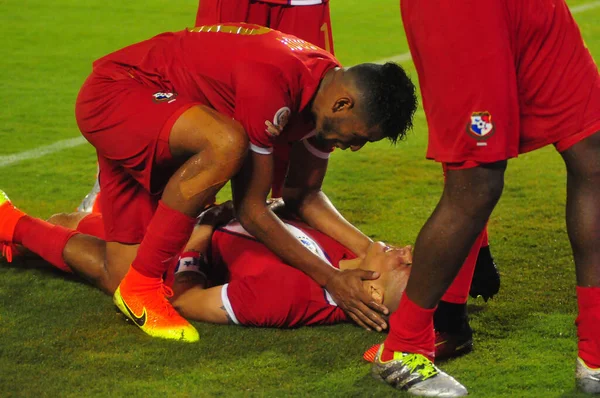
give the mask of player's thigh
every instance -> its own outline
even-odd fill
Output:
[[[600,177],[600,121],[595,132],[578,142],[574,144],[561,153],[570,174],[583,178],[595,184]]]
[[[417,69],[429,130],[429,140],[427,156],[441,162],[453,163],[466,161],[493,162],[516,156],[518,152],[519,136],[519,111],[515,64],[512,48],[512,31],[502,1],[481,2],[418,0],[402,0],[401,5],[403,22],[414,63]],[[444,15],[444,18],[432,18],[432,15]]]
[[[196,154],[201,154],[199,161],[211,167],[218,166],[219,162],[240,164],[248,149],[248,138],[242,126],[235,120],[204,105],[195,105],[186,110],[175,120],[169,135],[169,146],[170,152],[175,159],[179,158],[186,159]],[[223,164],[218,167],[229,167]]]
[[[270,27],[277,30],[296,36],[320,47],[333,54],[334,52],[329,3],[303,6],[278,6],[273,8]]]
[[[76,114],[79,127],[83,135],[96,149],[99,158],[110,159],[126,172],[143,187],[150,192],[160,192],[169,177],[183,161],[172,157],[169,147],[169,135],[176,120],[188,109],[197,103],[175,92],[163,89],[151,83],[145,84],[127,76],[120,80],[106,79],[93,73],[83,86],[76,103]]]

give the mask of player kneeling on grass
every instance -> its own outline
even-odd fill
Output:
[[[114,52],[96,61],[78,96],[75,109],[79,130],[96,149],[100,171],[101,207],[105,223],[107,264],[129,269],[112,298],[119,309],[133,320],[146,313],[146,322],[136,323],[144,332],[156,337],[192,342],[199,340],[198,332],[165,299],[162,276],[169,259],[177,255],[191,234],[198,215],[230,179],[237,218],[249,231],[290,265],[306,273],[332,294],[339,306],[364,327],[380,330],[388,326],[382,316],[388,311],[362,290],[362,280],[373,279],[372,272],[361,270],[338,271],[300,245],[265,204],[273,177],[275,154],[281,146],[290,147],[290,163],[282,194],[298,218],[349,247],[356,254],[362,256],[373,241],[344,219],[320,189],[333,147],[355,151],[369,143],[387,138],[394,142],[403,138],[410,127],[416,104],[415,87],[401,67],[394,64],[360,64],[345,70],[331,54],[303,40],[258,25],[230,23],[165,33]]]
[[[230,203],[206,210],[201,216],[183,252],[171,262],[164,282],[174,293],[171,298],[172,304],[182,315],[191,320],[221,324],[232,323],[250,326],[279,328],[329,324],[351,321],[326,290],[304,273],[289,266],[245,230],[237,220],[232,220],[232,209]],[[412,255],[410,247],[391,248],[380,242],[371,243],[364,258],[358,258],[348,249],[333,239],[297,221],[285,221],[285,227],[303,245],[336,269],[345,270],[361,268],[379,273],[378,279],[363,281],[364,288],[375,300],[393,310],[397,308],[408,279]],[[105,246],[103,221],[101,214],[71,213],[52,216],[49,220],[57,229],[70,230],[70,236],[88,242],[87,251],[74,253],[76,246],[69,240],[63,243],[62,257],[49,257],[44,252],[36,253],[64,272],[74,272],[111,296],[127,271],[126,267],[106,267],[103,255]],[[18,216],[25,220],[24,214],[18,210],[2,194],[0,206],[0,221]],[[33,227],[19,242],[27,249],[31,239],[52,239],[52,236],[39,236],[46,229]],[[27,216],[25,223],[44,223],[44,221]],[[86,261],[70,261],[71,256],[86,257]],[[141,318],[131,314],[135,323]]]

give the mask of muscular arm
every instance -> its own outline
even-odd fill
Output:
[[[300,142],[293,147],[290,158],[290,168],[287,175],[284,187],[283,196],[287,209],[296,214],[304,221],[312,227],[335,239],[351,250],[358,256],[364,256],[372,240],[346,220],[336,209],[321,189],[327,168],[328,160],[317,158],[308,151],[304,144]]]
[[[188,319],[201,322],[206,322],[218,324],[227,324],[232,323],[223,305],[221,296],[222,284],[208,289],[204,289],[199,286],[194,286],[188,289],[173,299],[172,304],[181,315]]]
[[[304,272],[331,293],[339,306],[357,323],[367,329],[383,330],[387,327],[384,319],[374,310],[387,314],[387,309],[374,301],[370,295],[363,290],[362,279],[376,279],[378,274],[370,271],[360,270],[339,271],[305,248],[286,228],[266,204],[266,198],[272,182],[273,163],[272,155],[264,155],[251,152],[241,170],[232,181],[233,197],[237,217],[243,227],[288,264]],[[309,205],[307,213],[313,220],[319,212],[311,212]],[[332,227],[333,235],[345,240]]]
[[[265,155],[251,152],[241,170],[232,181],[233,199],[238,219],[245,229],[254,236],[288,264],[299,269],[307,274],[323,287],[327,282],[337,271],[323,260],[308,250],[287,230],[282,222],[269,208],[266,203],[266,198],[270,188],[272,179],[273,164],[272,155]]]

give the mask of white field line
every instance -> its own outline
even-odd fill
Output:
[[[27,160],[39,158],[66,149],[81,145],[88,142],[81,136],[75,138],[59,141],[49,145],[18,153],[9,155],[4,155],[0,156],[0,168],[4,167]]]
[[[75,138],[59,141],[53,144],[14,154],[0,156],[0,168],[1,168],[27,160],[39,158],[66,149],[78,146],[88,142],[82,137]],[[399,63],[407,62],[412,60],[411,54],[409,52],[374,61],[374,63],[396,62]],[[572,14],[578,14],[594,8],[600,7],[600,1],[592,1],[592,2],[581,4],[570,9]]]

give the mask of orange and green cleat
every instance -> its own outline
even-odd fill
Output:
[[[13,255],[16,249],[13,239],[15,228],[17,223],[25,214],[14,206],[11,202],[6,193],[0,190],[0,247],[2,256],[6,258],[8,262],[12,262]]]
[[[115,292],[113,298],[114,303],[121,312],[147,334],[153,337],[190,342],[196,342],[200,339],[197,330],[185,319],[178,314],[166,297],[172,296],[172,290],[165,286],[161,278],[153,278],[142,275],[131,267],[127,274]]]

